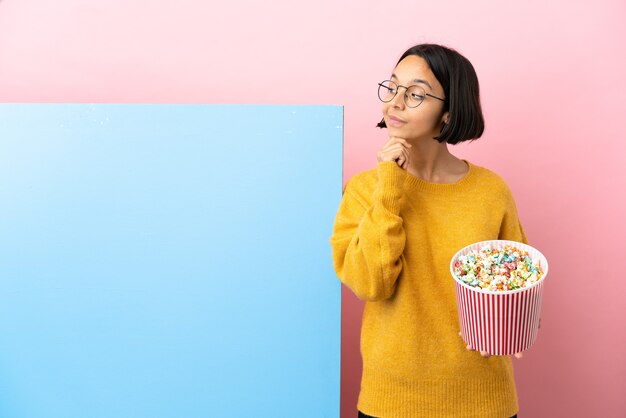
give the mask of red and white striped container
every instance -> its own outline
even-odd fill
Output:
[[[451,260],[450,270],[454,279],[461,332],[464,341],[478,351],[485,351],[492,355],[509,355],[526,350],[533,345],[537,337],[539,325],[543,288],[548,272],[547,258],[536,249],[524,243],[504,240],[492,240],[474,243],[458,251]],[[458,257],[474,250],[480,250],[484,245],[489,245],[493,248],[499,249],[509,245],[528,252],[533,261],[538,261],[543,274],[540,280],[528,287],[521,289],[506,291],[489,291],[468,285],[454,275],[454,265]]]

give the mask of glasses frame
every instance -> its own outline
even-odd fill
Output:
[[[379,88],[378,89],[378,97],[382,102],[387,103],[391,102],[395,98],[399,91],[400,86],[405,89],[405,93],[403,96],[404,103],[407,107],[412,108],[417,108],[424,102],[424,98],[417,106],[409,106],[407,102],[407,96],[406,92],[407,92],[409,88],[416,86],[420,86],[416,84],[407,87],[398,84],[391,80],[384,80],[378,83]],[[388,100],[383,100],[380,96],[380,89],[384,87],[384,88],[388,88],[382,84],[386,82],[391,82],[397,86],[396,93]],[[439,100],[445,102],[445,99],[438,97],[428,93],[424,89],[424,94],[431,97]]]

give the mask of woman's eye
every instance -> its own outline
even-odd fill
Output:
[[[424,98],[424,96],[418,94],[412,93],[411,96],[413,99],[418,100],[423,100]]]

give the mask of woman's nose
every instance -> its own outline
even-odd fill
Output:
[[[405,105],[404,97],[405,93],[403,92],[398,91],[391,101],[392,106],[398,108],[403,109]]]

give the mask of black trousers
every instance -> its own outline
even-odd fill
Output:
[[[373,416],[367,415],[359,411],[358,412],[358,418],[378,418]],[[510,418],[517,418],[517,414],[512,417]]]

